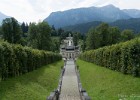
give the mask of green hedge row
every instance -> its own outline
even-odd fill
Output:
[[[6,42],[0,42],[0,79],[4,80],[5,79],[9,77],[13,77],[18,76],[23,74],[34,70],[42,66],[47,64],[52,63],[61,59],[61,56],[58,54],[56,54],[54,53],[41,50],[33,49],[28,47],[24,47],[20,45],[16,45],[10,44]]]
[[[140,39],[136,38],[138,39],[134,39],[123,43],[115,44],[117,45],[108,46],[94,50],[88,51],[85,52],[80,55],[80,59],[97,64],[98,65],[103,66],[110,69],[117,71],[119,71],[125,74],[130,74],[134,76],[140,76]]]

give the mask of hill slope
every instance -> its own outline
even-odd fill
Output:
[[[54,12],[49,15],[51,16],[49,16],[45,19],[43,20],[46,21],[51,25],[54,25],[56,28],[72,25],[83,23],[91,22],[92,21],[98,21],[111,22],[115,21],[119,19],[127,19],[132,18],[123,11],[116,7],[112,5],[106,5],[108,6],[100,7],[94,7],[82,8],[74,9],[63,11]]]
[[[130,16],[134,18],[140,18],[140,10],[134,9],[124,9],[123,11]]]
[[[140,18],[132,18],[130,19],[126,19],[118,20],[114,22],[109,23],[109,25],[113,26],[117,26],[118,27],[122,30],[127,29],[132,29],[135,33],[139,33],[140,31],[140,27],[139,29],[140,25]],[[65,27],[63,28],[66,30],[77,32],[79,32],[83,34],[87,33],[88,31],[91,27],[95,27],[102,23],[102,22],[93,21],[93,22],[79,24]]]
[[[135,33],[139,33],[140,31],[140,18],[130,18],[132,19],[124,20],[119,20],[109,24],[112,26],[117,26],[122,30],[126,29],[130,29],[134,31]]]
[[[91,22],[79,24],[68,26],[62,28],[67,31],[79,32],[83,34],[87,33],[88,31],[91,27],[94,28],[102,23],[101,21],[95,21]]]

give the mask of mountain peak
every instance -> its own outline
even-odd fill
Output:
[[[120,9],[112,4],[108,4],[110,5],[106,5],[101,8],[115,8]]]
[[[123,11],[130,16],[134,18],[140,18],[140,10],[134,9],[124,9]]]
[[[52,13],[45,19],[43,20],[46,21],[51,25],[54,25],[56,28],[72,25],[83,23],[91,22],[92,21],[96,21],[111,22],[121,19],[127,19],[131,18],[130,16],[123,11],[111,4],[109,5],[108,5],[101,7],[91,7],[83,8],[79,8],[63,11],[60,13],[61,12],[56,12],[52,14]]]
[[[105,6],[116,7],[112,4],[108,4],[110,5],[107,5]]]

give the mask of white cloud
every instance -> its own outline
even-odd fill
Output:
[[[0,12],[1,12],[7,15],[15,17],[18,21],[22,22],[23,21],[28,22],[32,21],[36,21],[36,22],[40,19],[42,20],[48,16],[51,12],[58,11],[62,11],[68,9],[83,7],[96,6],[103,6],[109,4],[114,4],[116,6],[122,8],[120,9],[129,8],[135,8],[140,9],[140,0],[0,0]]]
[[[126,9],[124,8],[129,9],[140,9],[140,0],[117,0],[120,2],[116,5],[122,9]]]
[[[93,4],[96,6],[104,6],[110,4],[116,4],[114,5],[118,4],[118,1],[120,0],[101,0],[103,1],[99,0]]]

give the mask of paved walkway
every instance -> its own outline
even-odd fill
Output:
[[[62,82],[61,92],[60,95],[59,100],[81,100],[80,97],[80,95],[78,87],[78,80],[75,69],[74,61],[72,60],[68,60],[66,64],[65,71]]]

